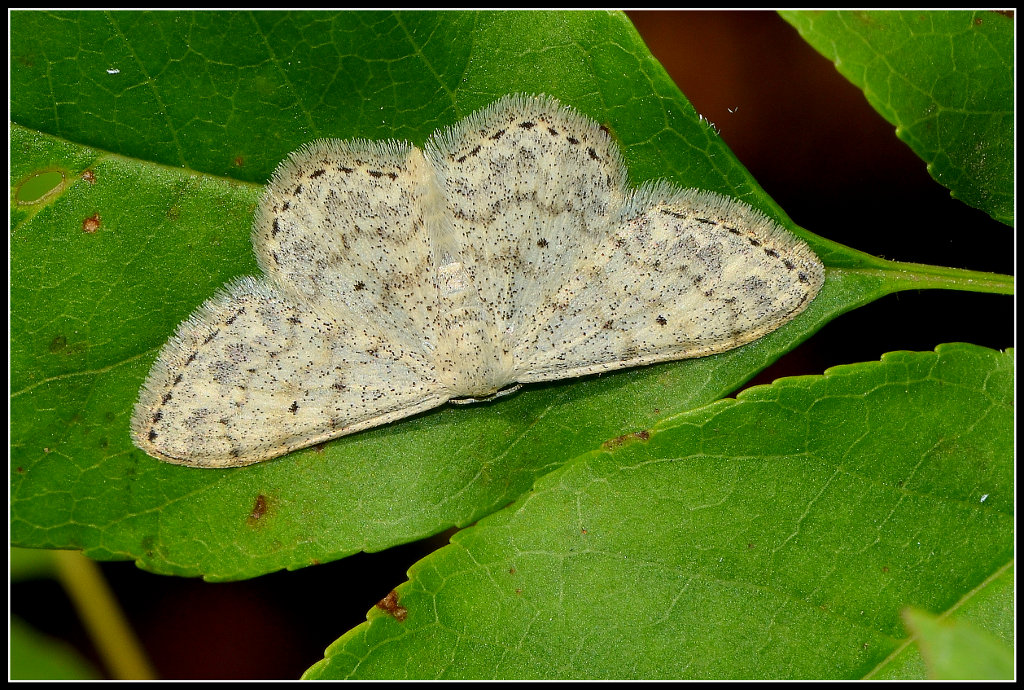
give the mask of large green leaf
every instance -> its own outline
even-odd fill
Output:
[[[96,559],[130,558],[156,572],[236,579],[383,548],[472,522],[519,497],[539,477],[614,437],[644,429],[730,392],[835,316],[897,289],[944,286],[1007,291],[1005,278],[884,262],[820,239],[792,225],[673,85],[621,14],[597,13],[16,13],[12,14],[12,338],[11,542],[25,546],[81,549]],[[494,404],[440,410],[241,470],[201,471],[159,463],[134,448],[127,437],[131,406],[156,352],[180,321],[229,278],[256,271],[247,232],[261,183],[284,154],[317,136],[405,137],[420,145],[430,133],[507,92],[547,92],[609,125],[621,143],[634,182],[660,177],[741,197],[807,238],[831,268],[823,292],[802,317],[756,343],[722,355],[521,391]],[[64,183],[31,204],[22,184],[42,171],[60,171]]]
[[[952,191],[953,196],[1005,223],[1013,225],[1014,183],[1014,33],[1013,18],[986,11],[914,11],[846,11],[824,12],[789,11],[781,13],[813,47],[835,63],[837,70],[863,90],[872,106],[896,127],[896,134],[926,162],[933,178]]]
[[[307,678],[854,678],[878,672],[908,640],[900,615],[907,604],[932,612],[950,612],[980,595],[1014,559],[1014,444],[1005,431],[1013,419],[1013,355],[968,345],[948,345],[927,353],[890,353],[879,362],[835,367],[822,376],[789,378],[660,422],[640,436],[606,444],[540,479],[531,494],[454,536],[452,543],[414,565],[390,604],[336,642]],[[1012,606],[1003,606],[992,630],[1012,630]]]

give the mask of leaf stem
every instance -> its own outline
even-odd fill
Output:
[[[117,601],[106,582],[97,564],[77,551],[58,550],[53,553],[59,580],[67,592],[110,674],[116,679],[147,680],[157,678]]]
[[[853,274],[876,276],[880,278],[889,292],[919,289],[944,289],[1010,295],[1014,294],[1014,277],[1001,274],[912,263],[886,261],[878,259],[879,263],[884,261],[885,267],[841,268],[836,270]]]

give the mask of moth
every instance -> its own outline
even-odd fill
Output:
[[[318,140],[291,154],[273,174],[256,212],[251,236],[262,275],[231,281],[182,323],[160,352],[140,392],[131,423],[133,443],[156,459],[196,467],[239,467],[419,413],[451,401],[473,401],[499,395],[511,387],[723,352],[758,339],[796,317],[814,298],[824,282],[823,265],[807,244],[747,204],[715,193],[654,182],[631,188],[620,152],[606,128],[548,96],[510,95],[433,134],[422,149],[403,141]]]

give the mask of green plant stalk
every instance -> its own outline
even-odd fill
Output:
[[[885,261],[886,266],[877,268],[834,269],[838,271],[869,276],[876,276],[884,281],[891,292],[920,289],[941,289],[1009,295],[1014,294],[1014,276],[913,263]]]
[[[106,582],[97,564],[77,551],[57,550],[54,554],[58,578],[68,594],[110,674],[117,680],[155,680],[156,675],[132,630],[121,608]]]

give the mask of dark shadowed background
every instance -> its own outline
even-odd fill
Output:
[[[885,258],[1004,273],[1014,272],[1013,230],[962,204],[929,177],[923,162],[895,136],[894,128],[872,109],[859,89],[852,85],[778,16],[769,12],[632,12],[628,13],[652,51],[699,112],[709,120],[762,186],[798,224],[824,237]],[[278,573],[239,583],[217,584],[148,574],[127,561],[102,565],[161,678],[295,678],[319,659],[330,642],[365,619],[366,611],[403,580],[409,565],[447,542],[447,534],[427,541],[292,572]],[[941,291],[895,294],[837,319],[751,382],[768,383],[781,376],[818,373],[837,364],[876,360],[890,350],[930,350],[940,343],[964,341],[999,349],[1013,346],[1014,305],[1012,297]],[[17,583],[11,595],[11,610],[45,633],[68,640],[99,666],[99,660],[62,589],[51,580]]]

